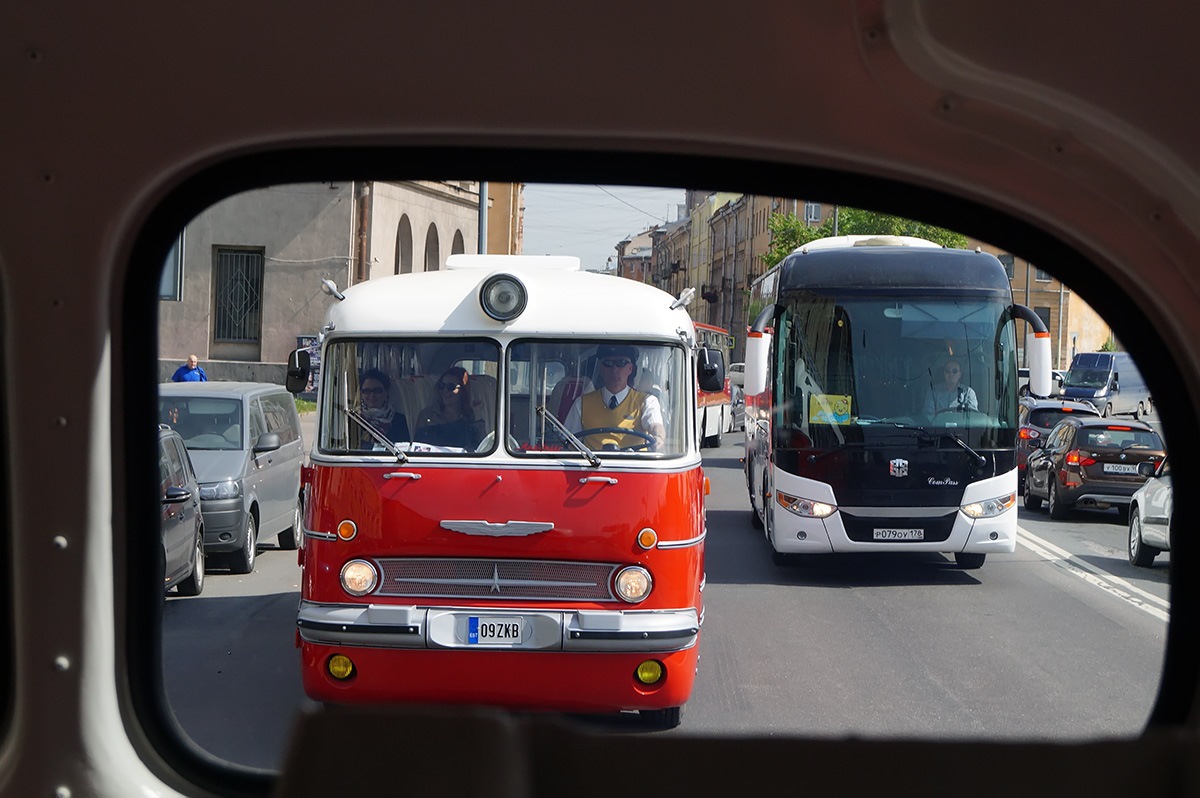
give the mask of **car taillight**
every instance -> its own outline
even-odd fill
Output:
[[[1030,440],[1040,437],[1040,433],[1034,429],[1026,427],[1022,427],[1019,431],[1018,437],[1023,440]]]
[[[1072,450],[1066,454],[1065,459],[1066,464],[1083,467],[1094,465],[1097,461],[1090,456],[1082,458],[1079,450]]]

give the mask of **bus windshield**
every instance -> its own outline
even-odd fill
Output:
[[[778,325],[780,344],[777,368],[779,444],[790,448],[824,448],[876,439],[906,429],[950,434],[974,448],[1011,445],[1016,422],[1013,412],[1017,370],[1013,328],[1007,316],[1008,303],[994,297],[930,296],[907,298],[851,295],[833,296],[802,290],[790,295]]]
[[[509,451],[515,455],[530,456],[544,454],[579,456],[575,447],[538,409],[544,407],[589,449],[605,457],[652,458],[683,455],[687,450],[687,401],[690,397],[687,351],[680,345],[641,341],[583,341],[576,339],[538,339],[515,342],[509,349],[507,366]]]

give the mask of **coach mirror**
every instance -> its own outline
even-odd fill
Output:
[[[299,349],[292,352],[288,358],[286,376],[286,388],[290,393],[297,394],[302,392],[307,388],[310,371],[310,355],[307,349]]]
[[[724,389],[724,368],[722,354],[719,349],[703,348],[699,351],[698,368],[700,384],[700,389],[707,392],[720,391]]]

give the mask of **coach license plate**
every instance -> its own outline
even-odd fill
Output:
[[[524,619],[518,616],[510,617],[486,616],[468,616],[468,645],[509,645],[521,643],[523,627]]]
[[[880,528],[873,529],[873,539],[879,541],[919,541],[924,539],[924,532],[923,528],[910,529]]]
[[[1137,474],[1137,467],[1133,464],[1119,464],[1107,463],[1103,465],[1103,473],[1124,474]]]

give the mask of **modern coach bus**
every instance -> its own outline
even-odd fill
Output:
[[[748,340],[746,369],[747,419],[745,470],[754,526],[763,529],[777,563],[793,560],[793,555],[872,551],[927,551],[951,553],[962,568],[980,568],[989,552],[1014,552],[1017,524],[1017,320],[1031,324],[1032,390],[1046,391],[1049,381],[1047,328],[1033,311],[1015,304],[1004,268],[993,255],[952,249],[911,237],[844,236],[818,240],[800,248],[753,283],[751,309],[756,318]]]
[[[733,346],[733,335],[726,329],[696,321],[695,326],[697,340],[701,346],[712,352],[715,357],[719,355],[726,377],[718,389],[710,391],[700,390],[697,399],[700,435],[700,445],[717,447],[721,445],[723,433],[735,431],[734,394],[729,377],[728,358]]]
[[[705,479],[696,443],[696,395],[722,386],[721,354],[698,346],[690,316],[672,296],[642,283],[581,272],[577,258],[454,255],[443,271],[378,278],[336,293],[323,334],[317,436],[303,480],[306,495],[298,635],[305,692],[319,702],[437,702],[585,712],[637,711],[655,726],[675,727],[693,687],[703,617]],[[301,391],[308,383],[307,350],[297,350],[288,387]],[[623,308],[616,317],[591,313],[596,306]]]

